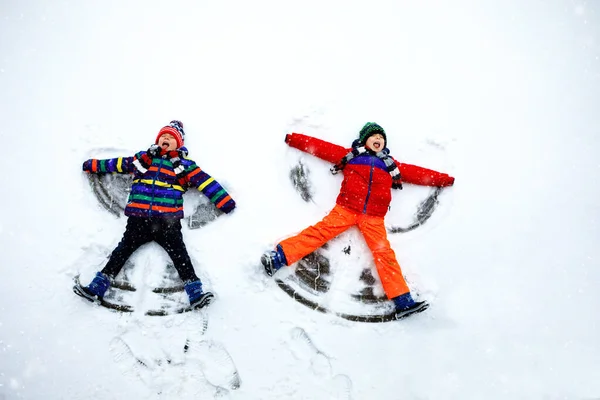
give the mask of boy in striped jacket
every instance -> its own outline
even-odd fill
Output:
[[[183,147],[185,135],[182,122],[174,120],[160,130],[153,145],[146,151],[141,151],[130,157],[122,157],[104,160],[91,159],[83,162],[83,171],[90,173],[114,173],[133,174],[134,180],[125,210],[125,214],[128,218],[125,232],[122,239],[112,253],[108,262],[102,271],[98,272],[89,285],[84,287],[73,287],[76,293],[91,301],[102,298],[110,285],[110,280],[118,274],[129,257],[142,245],[154,240],[166,250],[182,280],[192,308],[200,308],[209,304],[213,297],[212,293],[203,291],[201,282],[195,272],[182,237],[181,222],[183,215],[183,195],[189,187],[198,188],[220,210],[226,213],[232,212],[236,205],[234,201],[224,188],[213,178],[197,166],[195,162],[187,158],[187,149]]]
[[[424,310],[429,306],[426,302],[417,302],[413,299],[393,250],[388,240],[384,220],[390,205],[392,189],[402,189],[402,182],[431,186],[452,186],[455,178],[445,174],[413,165],[401,163],[390,156],[387,147],[387,137],[383,128],[375,123],[367,122],[359,132],[359,138],[354,141],[351,148],[347,148],[305,135],[294,133],[286,135],[285,141],[290,146],[309,153],[334,164],[331,170],[334,174],[342,171],[344,176],[335,206],[323,220],[292,237],[288,238],[277,244],[274,250],[266,252],[260,259],[269,277],[282,266],[290,266],[354,225],[358,227],[373,255],[374,261],[386,295],[395,305],[395,317],[399,319]]]

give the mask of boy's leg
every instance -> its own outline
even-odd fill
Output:
[[[352,226],[356,224],[357,219],[357,215],[350,211],[338,205],[336,205],[329,214],[316,224],[305,229],[297,235],[289,238],[279,243],[287,261],[287,265],[291,265],[314,251]]]
[[[129,258],[140,246],[152,240],[152,235],[149,222],[147,219],[143,218],[129,217],[127,223],[125,232],[122,239],[113,251],[107,264],[101,272],[106,275],[113,278],[118,274]]]
[[[387,232],[385,227],[383,218],[376,217],[364,216],[359,217],[358,226],[365,239],[367,245],[372,253],[379,276],[386,294],[389,299],[393,299],[400,295],[411,292],[410,291],[404,278],[399,264],[387,238]]]
[[[195,273],[192,263],[183,240],[181,229],[181,221],[178,219],[164,219],[155,227],[154,236],[154,240],[165,249],[172,261],[182,281],[187,282],[198,281],[199,279]]]
[[[204,292],[202,283],[195,273],[193,266],[185,245],[181,231],[181,221],[178,219],[164,219],[155,225],[154,236],[154,240],[163,247],[170,257],[180,277],[184,283],[184,288],[188,296],[191,308],[201,308],[210,304],[214,297],[212,293],[208,292]]]

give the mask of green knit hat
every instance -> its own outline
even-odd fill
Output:
[[[365,144],[367,139],[371,136],[375,134],[381,134],[387,146],[387,139],[386,134],[384,130],[381,126],[374,122],[367,122],[360,131],[359,136],[359,142],[363,145]]]

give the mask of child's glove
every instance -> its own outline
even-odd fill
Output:
[[[231,213],[231,212],[235,209],[236,205],[235,201],[233,199],[229,199],[220,209],[220,210],[227,214]]]
[[[185,167],[181,164],[181,160],[187,152],[185,153],[179,150],[176,150],[168,152],[168,156],[170,161],[173,165],[174,171],[176,175],[178,182],[181,186],[185,186],[186,182],[186,175]]]
[[[177,150],[179,153],[179,157],[182,159],[186,158],[188,155],[188,149],[186,147],[182,146]]]
[[[93,172],[92,169],[92,161],[93,160],[89,159],[85,161],[82,166],[82,170],[85,172]]]
[[[161,153],[161,147],[156,144],[153,144],[148,148],[147,153],[153,158],[155,158],[160,157]]]
[[[403,189],[402,183],[399,181],[394,181],[392,184],[392,189],[396,189],[401,190]]]
[[[142,153],[138,158],[141,165],[146,170],[150,168],[152,164],[152,156],[151,156],[146,152],[147,153]],[[146,172],[142,170],[141,172],[144,173]]]
[[[331,167],[330,168],[330,172],[334,175],[335,175],[344,168],[343,164],[339,163],[337,164],[336,164]]]

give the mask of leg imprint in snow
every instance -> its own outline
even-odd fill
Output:
[[[122,289],[118,287],[110,287],[103,298],[92,297],[85,292],[84,288],[79,279],[79,275],[77,275],[73,278],[74,282],[73,289],[74,293],[88,301],[111,310],[124,313],[132,313],[134,310],[130,305],[126,304],[124,298],[122,291],[135,291],[134,287],[126,286],[126,289]]]
[[[295,278],[299,285],[310,292],[316,295],[329,292],[331,284],[331,269],[329,259],[319,252],[313,252],[298,262],[298,266],[292,279]],[[327,244],[323,247],[327,249]]]
[[[120,312],[136,314],[140,313],[150,316],[165,316],[193,311],[202,316],[203,326],[199,334],[204,334],[208,326],[208,315],[205,309],[191,309],[184,286],[167,254],[157,244],[148,244],[143,248],[139,249],[126,263],[124,267],[114,279],[110,279],[110,285],[103,299],[91,298],[85,294],[78,273],[74,277],[73,291],[84,299],[109,309]],[[108,249],[102,249],[92,254],[88,252],[75,263],[75,267],[92,264],[96,270],[102,269],[108,254]],[[204,285],[205,291],[210,291],[210,279],[204,273],[198,262],[192,258],[192,263]]]
[[[389,301],[383,292],[380,280],[376,276],[373,266],[361,267],[362,260],[359,256],[350,260],[352,246],[347,246],[347,235],[343,234],[328,245],[308,255],[299,261],[293,273],[275,275],[275,281],[279,288],[295,300],[303,305],[319,312],[331,314],[351,321],[376,323],[396,321],[393,303]],[[337,268],[332,267],[332,255],[339,251],[337,258]],[[356,271],[356,278],[351,272]],[[335,286],[336,280],[341,282]],[[339,276],[344,274],[344,279]]]
[[[133,264],[129,259],[116,279],[110,279],[110,286],[102,299],[92,297],[84,291],[83,287],[91,282],[91,277],[86,277],[83,283],[80,279],[80,269],[85,268],[89,268],[95,271],[101,270],[105,264],[110,252],[108,248],[93,243],[82,247],[82,255],[67,269],[76,271],[73,277],[74,284],[73,291],[84,299],[109,309],[116,311],[129,313],[135,311],[132,302],[135,297],[136,288],[131,282],[130,277]]]
[[[208,317],[205,308],[199,309],[193,309],[190,307],[189,300],[184,288],[184,284],[179,277],[173,264],[170,261],[166,266],[160,284],[155,286],[151,291],[154,301],[152,306],[146,311],[146,315],[151,316],[164,316],[174,314],[181,314],[187,312],[194,311],[200,313],[205,320],[203,333],[206,329],[208,324]],[[200,278],[205,288],[207,285],[208,279],[201,274]],[[194,259],[193,262],[194,265],[199,265]]]
[[[351,294],[351,297],[356,300],[368,304],[372,304],[383,303],[387,301],[387,297],[384,295],[378,295],[374,293],[374,289],[377,283],[377,279],[373,276],[372,269],[363,269],[359,279],[362,282],[364,282],[365,286],[358,294]]]

